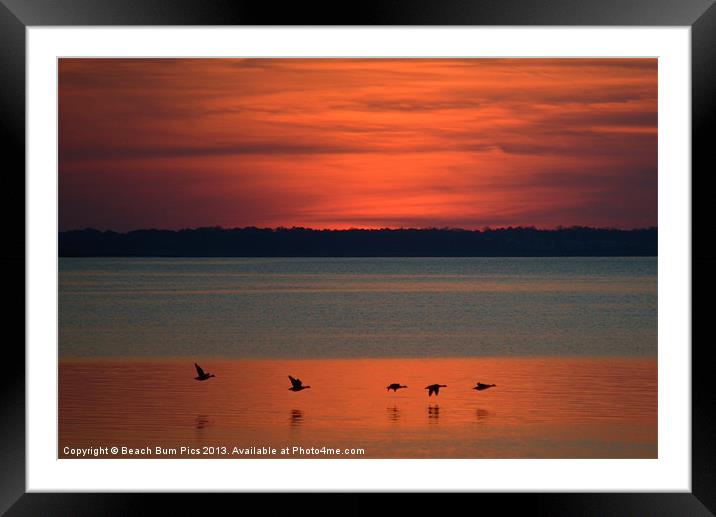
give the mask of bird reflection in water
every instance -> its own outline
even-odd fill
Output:
[[[210,423],[209,417],[206,415],[198,415],[195,420],[195,427],[197,430],[201,430],[208,426]]]
[[[476,419],[479,421],[486,420],[490,413],[487,410],[483,409],[476,409]]]
[[[429,420],[436,422],[439,418],[439,405],[435,404],[437,405],[429,405],[428,408],[428,416]]]
[[[290,419],[289,419],[291,427],[297,427],[301,425],[303,423],[304,419],[303,413],[302,411],[297,409],[293,409],[290,415]]]
[[[401,417],[400,410],[397,406],[393,405],[392,406],[388,406],[386,409],[387,412],[388,420],[392,422],[396,422],[400,420]]]

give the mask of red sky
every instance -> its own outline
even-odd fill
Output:
[[[629,228],[657,226],[657,59],[61,59],[59,67],[59,211],[61,230],[90,227],[123,231],[144,228],[276,226],[326,228],[537,226],[546,228],[577,225]]]

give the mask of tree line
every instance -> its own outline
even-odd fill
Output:
[[[442,228],[420,229],[373,229],[319,230],[303,228],[259,228],[253,227],[226,229],[219,227],[203,227],[194,229],[170,230],[151,229],[131,231],[124,233],[91,229],[65,231],[59,233],[59,256],[64,257],[135,257],[291,257],[437,256],[657,256],[657,228],[625,230],[606,228],[575,227],[551,229],[539,229],[532,227],[512,227],[495,229],[469,230]]]

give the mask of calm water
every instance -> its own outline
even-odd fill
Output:
[[[142,356],[268,358],[539,356],[656,356],[657,346],[657,258],[375,258],[339,259],[64,259],[60,259],[59,294],[60,357]]]
[[[67,457],[63,447],[203,447],[276,447],[279,457],[301,457],[300,451],[281,456],[282,447],[365,449],[364,458],[657,458],[657,295],[655,258],[523,258],[360,259],[60,259],[59,325],[60,344],[59,457]],[[195,360],[217,376],[204,383],[193,380]],[[313,387],[300,393],[289,392],[289,373]],[[447,384],[438,397],[428,397],[423,386],[434,383]],[[482,393],[471,389],[476,381],[498,384]],[[390,394],[384,388],[395,381],[409,388]],[[258,457],[241,451],[228,457]]]
[[[431,359],[247,360],[207,360],[203,366],[218,376],[205,382],[195,382],[192,363],[178,360],[85,360],[63,361],[60,371],[60,457],[64,447],[142,447],[221,446],[231,448],[274,447],[365,449],[363,458],[657,458],[657,383],[655,359],[641,358],[607,359],[491,358],[487,359]],[[289,372],[313,387],[298,393],[289,391]],[[429,397],[423,387],[434,382],[448,385],[436,396]],[[480,392],[470,389],[477,381],[495,383],[497,387]],[[390,382],[402,382],[409,387],[394,393],[384,389]]]

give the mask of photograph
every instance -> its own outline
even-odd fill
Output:
[[[590,0],[362,4],[353,10],[225,2],[0,0],[0,65],[5,186],[7,293],[23,291],[6,316],[25,337],[11,342],[3,384],[4,439],[0,448],[0,515],[139,515],[159,501],[171,513],[203,512],[217,496],[242,504],[257,497],[276,513],[296,510],[293,494],[310,498],[310,509],[334,511],[340,493],[342,513],[368,514],[394,492],[416,499],[423,510],[445,511],[445,503],[425,506],[422,493],[452,495],[509,513],[548,515],[712,515],[715,510],[711,347],[699,335],[715,260],[696,238],[710,223],[701,185],[713,169],[715,0],[638,0],[610,5]]]
[[[57,60],[58,338],[57,459],[659,459],[658,398],[658,58],[641,57],[537,58],[219,57],[95,58],[61,57]]]

